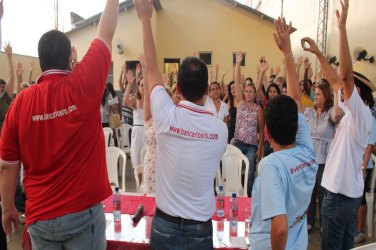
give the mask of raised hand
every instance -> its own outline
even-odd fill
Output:
[[[13,55],[12,50],[12,44],[11,46],[10,42],[6,42],[4,48],[3,48],[8,57],[11,57]]]
[[[321,53],[316,44],[314,40],[308,37],[304,37],[303,39],[309,44],[309,47],[303,48],[304,51],[308,51],[316,55],[319,55]]]
[[[71,50],[72,59],[73,63],[77,63],[77,49],[74,45]]]
[[[237,52],[236,57],[236,63],[237,65],[241,65],[242,59],[243,61],[243,56],[242,52]]]
[[[162,77],[163,77],[163,81],[164,85],[167,85],[169,82],[169,77],[167,73],[164,73]]]
[[[140,62],[141,66],[144,72],[145,71],[147,70],[147,66],[146,59],[143,53],[140,53],[138,59]]]
[[[15,66],[16,76],[18,77],[22,77],[24,71],[22,65],[22,63],[18,62],[17,62]]]
[[[281,67],[279,66],[277,66],[275,70],[275,75],[278,76],[281,70]]]
[[[127,77],[127,82],[128,84],[132,84],[134,80],[135,79],[134,74],[132,70],[128,70],[127,72],[126,79]]]
[[[209,74],[210,80],[212,83],[214,76],[214,74],[213,69],[210,69]]]
[[[139,77],[141,74],[141,64],[139,63],[137,63],[136,68],[136,77]]]
[[[270,75],[274,75],[274,68],[272,66],[270,69]]]
[[[307,57],[306,57],[304,59],[304,68],[306,71],[309,67],[310,69],[311,63],[309,62],[309,58]]]
[[[349,4],[349,0],[341,0],[341,14],[338,9],[337,11],[336,9],[337,25],[339,29],[345,29],[346,27],[346,23],[348,12]]]
[[[216,72],[219,72],[219,64],[216,64],[215,67]]]
[[[282,18],[279,17],[275,22],[275,26],[276,32],[274,33],[273,34],[276,44],[281,51],[286,55],[290,55],[291,53],[291,47],[290,34],[292,31],[291,21],[287,26],[286,23],[285,18],[280,19]]]
[[[35,68],[35,60],[31,60],[29,64],[29,72],[33,72]]]
[[[269,69],[269,65],[264,56],[260,59],[259,66],[259,68],[260,72],[264,73]]]
[[[153,8],[152,4],[150,0],[133,0],[134,5],[136,9],[137,13],[138,16],[142,23],[143,22],[151,19],[153,10]]]
[[[299,67],[304,63],[304,59],[303,56],[299,56],[297,60],[297,66]]]
[[[222,74],[221,79],[225,79],[224,78],[227,73],[227,71],[224,71]]]
[[[127,65],[123,64],[121,70],[122,74],[125,74],[126,72],[126,66]]]

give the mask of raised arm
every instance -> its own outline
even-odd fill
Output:
[[[163,83],[163,79],[161,74],[159,71],[157,61],[156,50],[153,37],[152,31],[151,20],[153,9],[151,1],[147,0],[133,0],[137,13],[142,25],[144,50],[146,61],[149,71],[149,87],[151,92],[155,85]]]
[[[258,79],[257,92],[259,95],[259,96],[261,99],[262,100],[266,98],[264,92],[262,88],[263,88],[263,82],[266,71],[269,69],[269,65],[267,61],[266,62],[265,57],[261,57],[263,58],[260,60],[258,69],[259,69]]]
[[[12,98],[13,94],[14,78],[14,71],[12,55],[12,47],[10,43],[5,43],[5,45],[4,49],[7,55],[8,67],[8,77],[6,85],[6,91],[9,97]]]
[[[150,120],[152,116],[151,112],[150,101],[150,93],[148,77],[148,70],[146,60],[143,53],[140,53],[139,58],[138,58],[141,64],[143,74],[144,78],[144,94],[145,92],[143,109],[144,111],[144,121],[146,122]]]
[[[343,110],[339,107],[338,96],[338,91],[333,91],[334,96],[333,103],[333,110],[331,114],[331,119],[334,123],[338,123],[342,117],[343,115]]]
[[[30,62],[29,66],[28,79],[28,83],[31,84],[32,82],[32,78],[33,72],[35,68],[35,61],[33,60],[31,61]]]
[[[243,92],[241,86],[241,72],[240,68],[241,66],[241,62],[243,58],[242,52],[238,52],[236,55],[235,74],[234,76],[235,80],[235,85],[236,99],[238,106],[242,100],[243,101],[244,101],[243,96]]]
[[[348,0],[341,1],[341,15],[338,10],[336,12],[338,28],[339,28],[339,59],[340,63],[339,72],[339,77],[342,87],[344,95],[344,100],[346,101],[351,97],[354,87],[353,71],[351,57],[349,48],[348,43],[346,28],[346,23],[348,11],[349,4]]]
[[[127,73],[127,83],[126,90],[124,95],[123,104],[129,107],[135,108],[134,107],[134,101],[130,99],[130,94],[133,83],[135,79],[134,75],[132,70],[128,70]]]
[[[119,83],[118,81],[119,87],[119,88],[122,92],[125,91],[125,80],[126,68],[125,64],[123,64],[121,70],[119,78]]]
[[[216,64],[215,67],[215,72],[214,81],[217,82],[218,82],[218,78],[219,68],[219,64]]]
[[[113,36],[116,28],[119,11],[119,4],[118,0],[107,0],[106,5],[100,19],[97,32],[97,37],[99,37],[103,39],[109,47],[110,48],[111,48]]]
[[[326,78],[334,92],[334,93],[338,93],[339,87],[339,79],[335,71],[326,60],[326,59],[320,51],[317,46],[313,39],[312,39],[308,37],[304,37],[306,38],[302,38],[309,44],[309,47],[303,49],[306,51],[308,51],[316,55],[317,59],[318,59],[321,66],[323,72]],[[321,75],[321,73],[318,74]]]
[[[71,66],[71,70],[74,70],[75,66],[76,67],[78,63],[77,56],[77,48],[74,46],[72,46],[71,50],[72,62]]]
[[[224,80],[225,76],[227,73],[227,71],[226,71],[222,73],[221,78],[220,86],[221,88],[221,93],[224,97],[225,96],[226,90],[226,85]]]
[[[23,82],[23,78],[22,76],[24,71],[22,65],[22,63],[18,62],[17,62],[15,66],[16,72],[17,83],[16,84],[16,93],[18,94],[20,92],[21,88],[21,83]]]
[[[308,72],[311,66],[311,63],[310,63],[308,58],[306,57],[304,60],[304,77],[303,79],[304,89],[307,95],[310,96],[311,88],[308,82]]]
[[[294,59],[291,48],[290,34],[291,32],[291,22],[287,26],[285,19],[278,18],[275,22],[276,31],[273,35],[276,43],[278,47],[283,54],[285,58],[284,60],[286,68],[286,75],[287,87],[288,95],[293,99],[294,99],[297,104],[298,108],[298,112],[302,112],[301,96],[301,92],[298,85],[297,73],[295,69]]]

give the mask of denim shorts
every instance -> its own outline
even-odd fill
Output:
[[[102,204],[97,204],[82,211],[65,215],[48,220],[38,221],[27,228],[32,242],[32,249],[44,250],[45,249],[51,250],[58,249],[69,249],[102,250],[106,249],[106,239],[105,235],[106,223]]]

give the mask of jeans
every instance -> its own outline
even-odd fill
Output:
[[[30,235],[33,250],[55,249],[64,250],[84,249],[91,250],[102,250],[106,249],[106,244],[107,244],[105,235],[106,223],[102,204],[97,204],[83,211],[69,214],[49,220],[42,221],[38,221],[27,228]]]
[[[162,250],[166,249],[173,250],[202,250],[213,249],[213,240],[212,238],[213,230],[211,221],[207,223],[201,224],[194,224],[190,225],[182,224],[178,224],[171,222],[167,221],[160,217],[155,214],[153,220],[151,230],[151,237],[150,244],[152,250]]]
[[[247,157],[249,161],[249,165],[248,182],[247,193],[248,197],[252,197],[253,182],[254,184],[255,174],[256,158],[256,154],[258,147],[259,146],[249,144],[245,144],[244,142],[237,140],[235,140],[234,146],[235,146],[240,149],[241,152]]]
[[[325,189],[321,185],[322,178],[325,166],[325,164],[319,164],[317,173],[315,185],[312,194],[311,199],[308,210],[307,217],[307,224],[311,225],[313,227],[315,223],[316,207],[316,197],[318,198],[319,206],[319,217],[320,227],[322,227],[322,216],[321,212],[322,204],[325,193]]]
[[[356,227],[356,221],[357,211],[361,203],[362,197],[356,198],[351,198],[341,194],[335,194],[329,191],[326,191],[324,197],[322,207],[322,219],[323,229],[322,236],[321,249],[325,250],[330,249],[352,249],[354,246],[354,238]]]

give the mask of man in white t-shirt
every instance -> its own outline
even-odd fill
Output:
[[[158,69],[156,55],[151,26],[152,6],[149,0],[138,0],[134,2],[137,12],[142,24],[144,39],[144,51],[149,70],[149,80],[151,92],[150,98],[153,124],[156,132],[157,150],[156,199],[156,211],[151,230],[151,249],[180,249],[184,246],[190,249],[213,249],[211,218],[215,211],[215,199],[213,187],[213,182],[222,156],[226,148],[228,134],[226,126],[223,122],[216,118],[204,108],[205,95],[207,91],[208,74],[206,65],[199,59],[195,57],[189,57],[183,60],[178,72],[178,90],[182,96],[182,101],[175,105],[163,86],[162,76]]]
[[[288,95],[279,95],[269,100],[265,109],[266,131],[274,152],[261,160],[259,166],[260,172],[255,181],[252,196],[252,226],[250,230],[251,250],[280,249],[298,250],[307,249],[308,240],[306,214],[316,177],[318,167],[309,128],[302,112],[301,94],[298,85],[298,81],[290,41],[291,25],[287,26],[284,19],[275,22],[276,30],[274,36],[277,45],[285,57]]]
[[[362,161],[371,131],[372,124],[372,120],[370,109],[364,103],[368,96],[372,99],[371,88],[374,88],[367,78],[359,72],[353,72],[353,68],[347,39],[346,24],[349,2],[348,0],[344,0],[341,4],[342,9],[341,12],[337,11],[337,23],[339,30],[339,60],[341,63],[339,69],[339,75],[330,76],[331,69],[323,63],[325,59],[312,41],[306,41],[311,45],[307,50],[315,54],[320,62],[325,67],[323,69],[334,92],[338,94],[338,106],[344,111],[344,115],[337,127],[336,132],[329,151],[321,185],[326,189],[321,210],[322,214],[322,227],[323,225],[321,249],[351,249],[354,245],[354,238],[356,222],[356,214],[361,202],[363,193],[364,183],[362,171]],[[359,64],[355,66],[354,71],[358,68]]]

